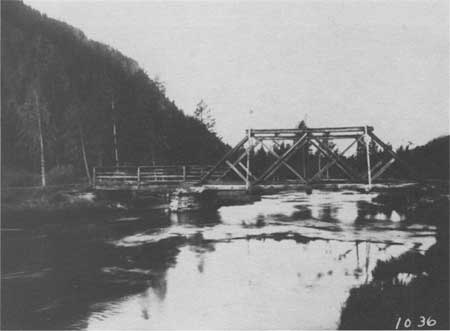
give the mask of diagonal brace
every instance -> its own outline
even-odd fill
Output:
[[[283,166],[284,165],[296,176],[304,183],[306,183],[306,180],[291,166],[285,161],[282,161]],[[269,152],[270,153],[278,159],[280,158],[281,157],[266,145],[263,142],[263,141],[257,138],[256,138],[261,144],[262,145],[264,149],[268,150]],[[273,141],[273,142],[279,146],[279,144],[275,141]]]
[[[396,159],[392,157],[384,166],[379,169],[377,173],[372,176],[372,180],[374,180],[380,176],[394,163]]]
[[[286,160],[293,155],[294,152],[299,148],[304,145],[307,141],[306,139],[308,135],[309,134],[305,133],[288,149],[290,150],[287,151],[274,162],[255,182],[255,184],[256,184],[262,181],[270,176],[281,166],[282,162]]]
[[[251,150],[249,152],[247,149],[233,162],[232,163],[235,167],[238,163],[239,164],[242,166],[244,165],[240,162],[247,156],[247,153],[252,151],[256,146],[252,146]],[[215,180],[216,182],[219,181],[227,175],[232,169],[231,167],[224,171],[224,172],[220,177]],[[249,175],[254,178],[256,177],[249,172]],[[244,169],[246,169],[245,166]]]
[[[227,160],[224,162],[245,182],[247,182],[247,180],[245,176],[229,161]]]
[[[245,136],[238,144],[224,155],[208,172],[200,179],[200,183],[204,183],[219,166],[223,163],[232,155],[237,151],[247,142],[249,136]]]
[[[251,172],[242,162],[238,162],[238,166],[239,164],[247,174],[248,172],[248,174],[252,179],[256,179],[256,178]]]
[[[374,173],[379,170],[382,165],[383,167],[383,161],[381,160],[379,161],[371,168],[370,172],[373,173]],[[363,175],[362,173],[362,178],[365,179],[367,179],[368,175],[369,174],[365,173]]]
[[[398,155],[393,151],[391,147],[386,144],[378,137],[374,134],[372,130],[371,129],[368,133],[371,138],[384,150],[386,151],[396,160],[408,171],[411,176],[415,177],[420,178],[420,177],[408,164],[398,157]]]
[[[351,179],[354,180],[358,178],[355,171],[353,170],[341,160],[340,156],[338,155],[334,152],[327,146],[326,146],[319,141],[315,140],[311,140],[311,143],[320,151],[326,156],[336,161],[336,165]]]
[[[317,178],[321,176],[324,172],[332,167],[338,161],[335,159],[333,159],[329,162],[314,175],[309,181],[310,182],[314,181]],[[360,136],[357,138],[348,146],[339,154],[339,157],[341,157],[353,146],[359,141],[361,140],[363,136]]]

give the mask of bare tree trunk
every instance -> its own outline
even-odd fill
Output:
[[[91,176],[88,163],[86,152],[84,136],[82,126],[80,122],[79,125],[79,130],[80,138],[82,153],[84,164],[85,169],[89,184],[93,183],[92,182]]]
[[[155,166],[156,164],[155,155],[154,148],[152,148],[151,159],[152,157],[152,165]]]
[[[113,120],[113,140],[114,148],[115,164],[117,168],[119,165],[118,143],[117,132],[117,115],[115,111],[115,106],[114,101],[113,99],[111,104],[112,110],[112,112],[114,117]]]
[[[151,158],[152,162],[151,160],[153,166],[155,166],[156,162],[155,164],[155,149],[153,141],[152,141],[150,147]],[[153,140],[153,136],[152,139]]]
[[[113,138],[114,146],[115,164],[117,168],[119,165],[119,161],[118,146],[117,131],[116,122],[114,119],[113,126]]]
[[[42,128],[41,112],[40,107],[38,95],[36,91],[34,91],[36,107],[38,122],[39,137],[40,143],[40,155],[41,177],[41,183],[42,187],[46,187],[46,172],[45,161],[44,144]]]

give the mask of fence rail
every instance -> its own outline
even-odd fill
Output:
[[[136,167],[130,166],[106,167],[94,167],[93,184],[95,188],[101,188],[123,186],[139,188],[152,185],[173,184],[179,184],[185,182],[198,182],[208,171],[212,169],[212,165],[171,165],[167,166],[140,166]],[[222,175],[219,171],[215,177],[218,178]]]

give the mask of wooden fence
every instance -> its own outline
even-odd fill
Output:
[[[143,189],[148,186],[163,185],[174,185],[186,182],[192,183],[199,182],[202,177],[213,167],[209,165],[170,165],[166,166],[137,166],[99,167],[94,168],[93,184],[96,189],[116,189],[120,188]],[[215,178],[220,178],[220,171],[219,173]]]

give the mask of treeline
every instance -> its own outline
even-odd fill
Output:
[[[450,141],[450,136],[446,135],[446,136],[439,137],[432,140],[423,146],[419,146],[411,150],[407,147],[400,147],[397,151],[400,157],[413,167],[419,174],[425,178],[434,179],[444,179],[448,181],[450,172],[449,163]]]
[[[206,125],[197,119],[186,115],[166,96],[163,84],[156,80],[152,80],[136,62],[108,46],[88,39],[82,32],[62,22],[49,18],[19,1],[1,1],[1,117],[2,173],[12,169],[19,169],[32,173],[40,173],[42,165],[49,172],[65,168],[71,169],[76,175],[83,176],[95,166],[115,164],[113,133],[113,122],[117,127],[117,143],[120,161],[135,164],[168,163],[211,163],[222,155],[227,147]]]

